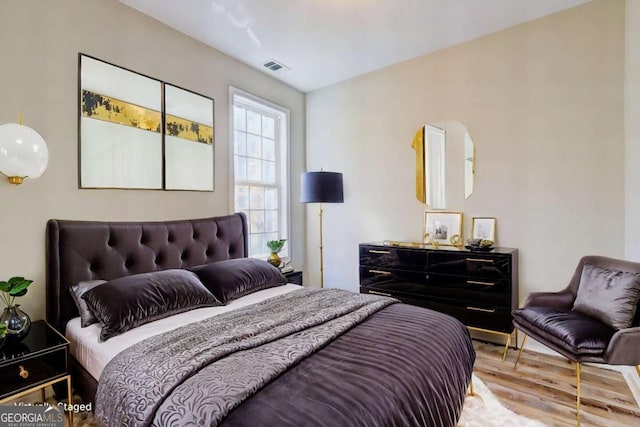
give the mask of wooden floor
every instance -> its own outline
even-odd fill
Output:
[[[477,356],[474,372],[496,396],[502,404],[517,413],[543,422],[551,426],[576,426],[575,412],[576,394],[575,365],[565,359],[525,350],[516,369],[512,369],[518,353],[515,349],[510,349],[505,362],[501,360],[503,347],[474,340]],[[640,410],[625,380],[620,372],[589,366],[581,366],[581,373],[581,426],[617,427],[622,426],[640,426]]]

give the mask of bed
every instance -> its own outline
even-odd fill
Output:
[[[302,425],[333,426],[456,426],[470,381],[475,355],[466,327],[450,316],[380,297],[337,290],[311,290],[288,284],[260,289],[233,298],[224,305],[203,306],[141,324],[101,341],[109,313],[98,323],[81,328],[78,309],[69,289],[81,282],[101,280],[125,286],[129,279],[150,274],[174,274],[192,270],[202,277],[197,269],[247,263],[248,234],[246,218],[242,213],[222,217],[160,222],[107,222],[50,220],[47,225],[47,321],[71,340],[70,366],[74,388],[85,402],[96,402],[96,413],[106,425],[172,425],[271,426]],[[107,288],[101,284],[90,294]]]

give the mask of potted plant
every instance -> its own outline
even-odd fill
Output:
[[[271,252],[268,258],[268,262],[276,267],[280,267],[282,261],[278,254],[282,249],[287,239],[280,239],[278,240],[271,240],[267,242],[267,246]]]
[[[6,306],[0,318],[0,323],[5,325],[6,329],[5,334],[5,338],[8,342],[19,342],[28,334],[31,324],[31,320],[27,314],[20,310],[20,305],[15,303],[15,298],[23,296],[27,293],[28,288],[33,281],[22,277],[13,277],[6,281],[0,281],[0,299],[5,302]]]

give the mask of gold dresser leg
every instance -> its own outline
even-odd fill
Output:
[[[527,340],[528,339],[528,335],[525,334],[524,337],[522,345],[518,353],[518,355],[516,361],[514,365],[514,369],[516,368],[519,361],[524,348]]]
[[[640,365],[636,365],[635,368],[639,376],[640,376]]]
[[[73,425],[73,410],[71,409],[73,404],[73,394],[72,390],[71,377],[67,375],[67,384],[68,400],[69,410],[67,411],[69,419],[69,426],[72,427]]]
[[[580,398],[580,363],[576,361],[576,372],[577,390],[576,409],[577,407],[576,416],[576,426],[580,426],[580,409],[581,405]]]

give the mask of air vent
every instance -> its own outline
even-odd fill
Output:
[[[290,70],[290,68],[283,64],[273,59],[270,59],[263,63],[263,66],[274,72],[280,72],[286,70]]]

